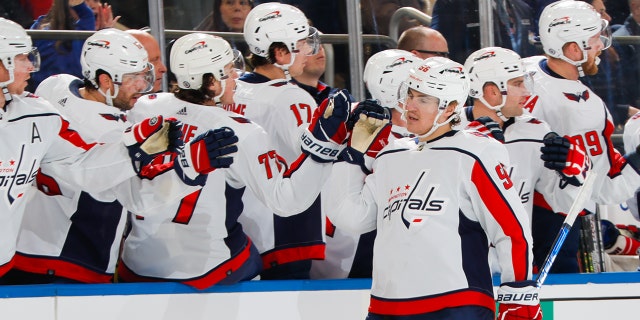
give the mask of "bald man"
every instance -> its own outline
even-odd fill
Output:
[[[157,92],[161,91],[162,83],[162,79],[163,75],[167,72],[167,68],[162,61],[160,48],[158,43],[154,37],[149,33],[145,31],[135,29],[131,29],[126,31],[138,40],[143,46],[148,53],[149,61],[154,66],[155,74],[155,80],[152,92]]]
[[[449,54],[447,41],[442,34],[438,31],[425,26],[417,26],[406,30],[400,35],[398,42],[398,49],[408,51],[423,59],[436,56],[448,57]]]

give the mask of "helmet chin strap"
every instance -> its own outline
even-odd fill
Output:
[[[119,91],[119,85],[118,85],[114,83],[114,94],[112,95],[108,94],[108,92],[103,92],[99,87],[97,91],[101,94],[106,98],[106,102],[105,103],[110,106],[113,106],[113,97],[114,99],[117,95]]]
[[[9,75],[9,80],[0,83],[0,84],[5,101],[3,107],[2,105],[3,109],[13,98],[9,91],[8,86],[9,84],[13,83],[15,79],[14,75],[13,68],[9,68],[11,69],[8,69]]]
[[[296,53],[292,52],[291,53],[291,59],[289,63],[284,65],[281,65],[277,63],[275,63],[273,64],[284,71],[285,77],[286,80],[289,81],[291,80],[291,76],[289,72],[289,68],[294,62],[296,57]]]
[[[226,88],[226,81],[224,80],[220,80],[221,86],[221,90],[220,94],[217,95],[212,98],[214,99],[212,99],[216,104],[221,102],[221,97],[224,93]]]
[[[447,124],[453,120],[454,116],[453,114],[446,120],[444,122],[440,123],[437,122],[439,118],[444,112],[447,109],[443,109],[438,112],[438,113],[435,118],[432,126],[430,130],[425,133],[420,135],[416,135],[416,139],[420,140],[428,137],[432,134],[439,128]]]
[[[479,100],[487,107],[495,111],[497,116],[503,121],[505,122],[509,120],[501,111],[501,110],[504,106],[506,103],[506,94],[502,94],[502,100],[501,104],[495,106],[491,106],[484,98],[485,97],[480,97]]]
[[[583,63],[587,61],[587,51],[583,49],[581,49],[581,50],[583,54],[583,58],[579,61],[575,61],[570,59],[563,54],[559,58],[569,63],[574,65],[577,69],[579,73],[579,77],[584,77],[585,75],[582,66]]]

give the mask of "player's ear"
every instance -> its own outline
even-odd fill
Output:
[[[111,78],[108,74],[104,73],[100,73],[98,76],[97,81],[99,89],[109,89],[113,86],[113,82]]]
[[[575,42],[569,42],[571,43],[566,43],[563,47],[563,52],[566,57],[572,60],[577,61],[581,60],[582,59],[582,55],[583,53],[579,45]]]
[[[285,60],[288,58],[286,58],[289,53],[290,53],[288,49],[285,48],[287,47],[275,47],[274,50],[275,62],[279,64],[286,64],[290,62]]]

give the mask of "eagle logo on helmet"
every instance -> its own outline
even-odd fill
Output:
[[[282,17],[279,10],[278,10],[268,13],[263,17],[258,19],[258,21],[263,22],[268,20],[275,19],[281,17]]]
[[[91,41],[87,42],[87,45],[92,46],[108,49],[110,48],[110,41],[104,40],[94,40],[96,41]]]

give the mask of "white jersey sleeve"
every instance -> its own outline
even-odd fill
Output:
[[[629,119],[626,123],[624,129],[623,137],[624,147],[626,153],[634,152],[640,143],[640,113],[637,113]],[[633,197],[630,198],[626,201],[629,209],[633,216],[638,220],[640,220],[640,215],[638,205],[638,197],[640,194],[640,187],[636,191]]]
[[[533,73],[536,97],[524,107],[533,115],[547,122],[553,131],[562,136],[567,136],[572,140],[583,146],[592,162],[592,170],[598,173],[591,199],[594,201],[585,207],[594,213],[596,202],[600,204],[614,204],[622,202],[632,196],[640,183],[640,177],[637,165],[627,161],[614,147],[611,138],[614,128],[611,116],[602,100],[594,92],[579,81],[568,80],[551,75],[546,65],[546,60],[539,57],[524,58],[526,69]]]

